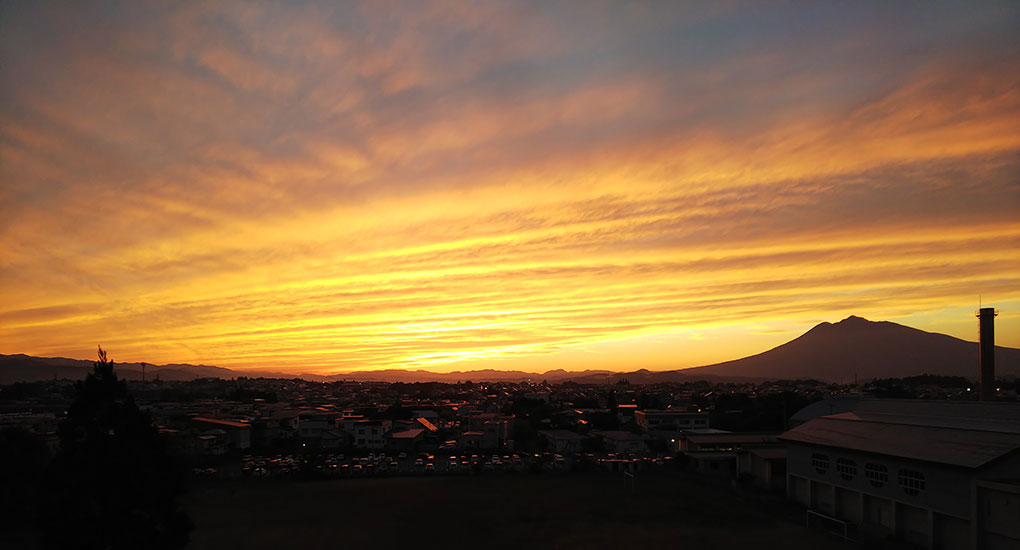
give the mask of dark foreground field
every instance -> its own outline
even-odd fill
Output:
[[[578,475],[512,475],[362,479],[300,483],[272,482],[241,482],[193,487],[185,503],[196,525],[190,548],[225,550],[349,548],[353,549],[434,548],[524,549],[529,548],[588,549],[673,548],[754,548],[813,549],[844,546],[835,539],[776,518],[769,506],[743,500],[719,488],[703,486],[687,478],[650,476],[636,479],[632,488],[620,476]]]

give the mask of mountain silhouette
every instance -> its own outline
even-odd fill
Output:
[[[823,322],[796,339],[760,354],[740,359],[681,371],[695,377],[706,374],[728,377],[782,378],[787,379],[807,378],[844,382],[876,378],[896,378],[925,374],[961,376],[974,380],[978,379],[978,344],[942,334],[927,332],[888,321],[875,322],[856,316],[851,316],[835,324]],[[1020,350],[996,346],[996,377],[1020,375]]]
[[[94,361],[64,358],[49,358],[35,357],[22,354],[6,355],[0,354],[0,384],[58,379],[83,379],[92,368]],[[231,378],[248,375],[247,373],[234,371],[226,368],[202,365],[175,364],[159,365],[145,363],[144,371],[147,380],[184,381],[202,378]],[[138,380],[142,378],[143,367],[141,363],[118,363],[114,364],[118,378],[129,380]]]
[[[930,374],[960,376],[973,380],[978,379],[978,344],[938,333],[931,333],[887,321],[874,322],[857,316],[851,316],[837,323],[823,322],[794,340],[757,355],[701,367],[664,371],[637,370],[626,372],[600,370],[568,371],[559,369],[538,373],[489,369],[438,373],[422,370],[391,369],[328,375],[234,370],[220,367],[180,364],[158,365],[146,364],[146,379],[189,380],[208,377],[229,379],[238,377],[299,378],[314,381],[443,382],[474,381],[546,381],[553,383],[568,381],[597,384],[612,383],[624,380],[634,384],[707,380],[813,379],[838,382]],[[0,384],[61,378],[82,379],[93,365],[91,361],[62,358],[41,358],[20,355],[0,355]],[[996,377],[1014,377],[1020,375],[1020,349],[996,346]],[[116,363],[118,377],[134,380],[142,378],[142,363]]]

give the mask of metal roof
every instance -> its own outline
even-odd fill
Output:
[[[976,468],[1020,448],[1020,405],[1013,404],[1009,407],[999,407],[994,403],[955,403],[919,401],[913,402],[872,403],[862,399],[855,412],[827,416],[816,418],[783,434],[779,438],[786,441],[848,449],[971,468]],[[987,413],[990,417],[980,418],[982,413]],[[1010,420],[1015,415],[1018,420]]]
[[[735,459],[736,455],[733,451],[686,451],[684,455],[694,459]]]
[[[847,394],[842,394],[815,402],[804,407],[790,417],[791,424],[797,425],[818,417],[852,411],[858,406],[859,396]]]
[[[435,432],[439,430],[435,425],[423,417],[420,417],[415,420],[424,427],[431,432]]]
[[[269,417],[275,420],[288,418],[292,418],[296,417],[300,415],[302,411],[295,409],[280,409],[276,410],[274,409]]]
[[[772,459],[785,459],[787,456],[787,449],[784,447],[766,447],[762,448],[748,448],[747,451],[751,454],[767,460]]]
[[[877,414],[889,414],[952,418],[968,418],[984,420],[1002,420],[1020,424],[1020,404],[1013,402],[948,401],[925,400],[915,399],[860,399],[853,411],[858,413]]]
[[[538,433],[549,439],[560,440],[581,440],[586,439],[586,437],[575,432],[559,429],[557,430],[540,430]]]
[[[635,441],[640,440],[642,441],[646,438],[642,435],[636,434],[627,431],[617,430],[606,430],[602,431],[591,431],[592,434],[616,441]]]
[[[250,428],[250,424],[230,420],[218,419],[203,417],[195,417],[191,419],[200,422],[233,428]]]
[[[698,411],[689,411],[677,409],[646,409],[638,411],[647,416],[707,416],[707,413]],[[620,405],[621,408],[624,405]]]
[[[913,414],[895,414],[873,413],[855,411],[833,415],[828,415],[827,418],[879,422],[891,424],[900,424],[912,426],[923,426],[967,430],[1010,433],[1020,433],[1020,422],[991,418],[956,417],[950,416],[925,416]]]
[[[391,439],[415,439],[422,435],[425,430],[422,428],[417,428],[415,429],[410,429],[394,432],[388,434]]]
[[[771,443],[775,444],[778,434],[776,433],[727,433],[691,434],[685,434],[681,436],[691,443],[699,444],[706,443],[755,443],[760,444]]]

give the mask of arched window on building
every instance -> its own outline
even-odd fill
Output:
[[[848,481],[853,480],[857,473],[857,466],[854,460],[843,458],[838,458],[836,464],[836,469],[842,479]]]
[[[925,477],[922,473],[915,470],[905,469],[898,470],[898,478],[899,484],[907,495],[915,496],[925,489]]]
[[[817,453],[812,454],[812,465],[817,473],[821,475],[826,474],[829,469],[830,465],[830,461],[828,455]]]
[[[883,465],[871,463],[867,463],[865,466],[865,475],[869,482],[873,487],[880,488],[884,486],[888,481],[888,469]]]

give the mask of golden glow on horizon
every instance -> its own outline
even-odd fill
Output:
[[[0,352],[87,358],[98,342],[120,361],[183,362],[298,372],[338,372],[381,368],[478,369],[680,368],[737,358],[785,342],[818,322],[858,315],[976,339],[971,313],[979,297],[1000,309],[998,344],[1020,347],[1020,126],[1020,93],[1012,50],[988,44],[1015,39],[999,18],[978,12],[932,15],[930,25],[962,24],[990,42],[918,28],[913,39],[934,44],[928,53],[834,20],[830,43],[806,31],[797,49],[780,39],[790,28],[760,30],[758,53],[734,51],[712,38],[697,48],[675,31],[716,17],[724,28],[750,31],[740,13],[648,13],[628,5],[619,14],[579,8],[586,28],[563,27],[552,13],[507,3],[478,8],[438,5],[399,15],[369,4],[338,18],[327,5],[284,8],[146,6],[110,22],[85,8],[39,4],[10,26],[0,51],[37,51],[38,63],[5,68],[0,146]],[[667,58],[628,48],[648,32],[679,41]],[[62,32],[79,20],[104,24],[79,35]]]

